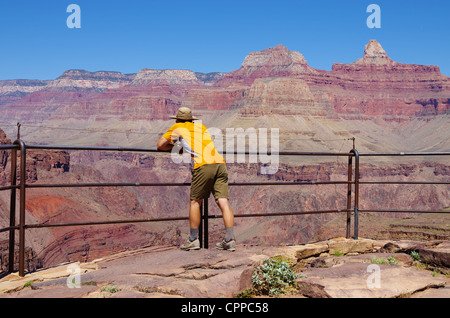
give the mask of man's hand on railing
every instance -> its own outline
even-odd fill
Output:
[[[165,138],[166,137],[161,137],[157,143],[157,150],[160,151],[171,151],[175,144],[173,143],[177,141],[171,141]]]

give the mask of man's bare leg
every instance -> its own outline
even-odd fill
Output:
[[[224,240],[227,242],[234,240],[234,216],[228,200],[227,198],[220,198],[216,200],[217,205],[218,205],[222,212],[225,228],[226,231]],[[233,246],[233,251],[234,249],[234,244]]]
[[[183,250],[195,250],[200,249],[200,244],[198,238],[199,233],[200,217],[200,207],[202,200],[191,200],[190,203],[189,218],[190,222],[190,234],[188,240],[182,245],[179,247]]]
[[[233,227],[234,225],[234,216],[228,200],[227,198],[220,198],[216,200],[216,202],[222,212],[225,228]]]
[[[190,240],[192,241],[196,238],[198,238],[198,231],[200,224],[201,217],[200,208],[202,201],[203,200],[190,200],[189,220],[190,226]]]

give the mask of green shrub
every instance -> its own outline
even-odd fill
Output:
[[[389,255],[388,260],[389,265],[398,265],[398,261],[392,256],[390,256]]]
[[[31,281],[27,281],[24,285],[25,288],[30,287],[31,287],[31,286],[34,282],[32,279]]]
[[[292,285],[297,277],[297,275],[292,269],[287,262],[282,260],[278,258],[279,259],[266,259],[263,264],[257,267],[252,275],[252,279],[253,287],[255,294],[258,294],[274,296],[278,295],[284,291],[287,288]]]
[[[413,261],[420,261],[420,256],[418,252],[416,251],[411,251],[410,254],[411,258],[412,256]]]
[[[332,255],[337,257],[342,256],[345,254],[339,250],[335,250],[333,254]]]
[[[388,259],[381,257],[372,257],[371,259],[371,263],[374,264],[380,264],[398,265],[398,261],[392,256],[390,256],[386,258]]]
[[[379,257],[372,257],[371,259],[371,263],[374,264],[388,264],[387,260],[385,258]]]
[[[112,293],[116,293],[118,291],[116,287],[117,286],[111,285],[113,286],[104,286],[102,287],[102,291]]]

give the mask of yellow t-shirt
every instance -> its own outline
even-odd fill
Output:
[[[183,150],[191,154],[194,161],[194,169],[206,164],[225,163],[224,159],[216,150],[210,135],[206,127],[201,123],[183,122],[185,123],[176,123],[162,136],[171,142],[179,140],[183,146]]]

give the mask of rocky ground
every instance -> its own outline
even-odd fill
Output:
[[[364,239],[357,240],[340,238],[302,245],[270,247],[254,245],[238,245],[236,252],[220,251],[213,248],[196,251],[184,252],[173,246],[154,246],[115,254],[86,263],[65,263],[51,268],[39,270],[20,277],[15,272],[0,279],[0,298],[7,298],[223,298],[231,298],[251,288],[251,277],[255,268],[267,258],[280,255],[291,263],[296,272],[300,274],[296,281],[296,287],[280,297],[345,298],[395,298],[399,297],[436,298],[450,298],[450,292],[450,241],[431,241],[427,242],[405,241],[387,241]]]

